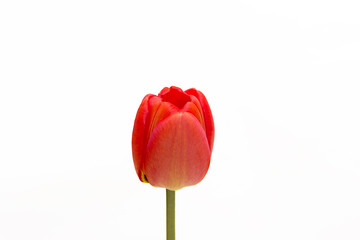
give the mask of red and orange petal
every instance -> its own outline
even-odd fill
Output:
[[[135,169],[138,175],[140,180],[142,181],[141,177],[140,168],[143,156],[143,151],[146,146],[146,144],[143,137],[146,131],[145,126],[148,113],[149,112],[148,103],[149,98],[153,96],[155,96],[151,94],[147,94],[143,99],[137,112],[135,119],[133,131],[132,136],[132,150],[133,158]]]
[[[155,127],[148,143],[147,149],[147,153],[144,164],[144,171],[149,182],[153,186],[166,188],[172,190],[177,190],[187,186],[195,185],[203,179],[207,172],[209,167],[211,154],[205,132],[196,117],[189,113],[185,112],[180,112],[172,115],[161,122]]]
[[[197,119],[203,128],[204,131],[206,131],[206,128],[203,114],[202,110],[197,107],[196,103],[192,102],[187,102],[181,111],[190,113],[194,115]],[[192,97],[196,99],[197,102],[197,99],[195,97],[191,96]]]
[[[210,151],[212,151],[214,142],[214,133],[215,135],[214,123],[212,113],[209,105],[206,98],[202,92],[195,89],[196,88],[192,88],[187,90],[184,92],[195,97],[198,99],[202,109],[204,117],[206,130],[206,134],[208,141],[210,149]]]
[[[147,118],[145,128],[147,132],[144,136],[146,144],[147,143],[155,126],[161,121],[169,116],[174,113],[178,111],[178,110],[175,106],[170,103],[166,102],[163,102],[162,99],[156,96],[154,96],[148,101],[149,107],[149,113]]]
[[[171,105],[170,103],[166,103],[162,102],[161,98],[151,94],[148,94],[144,99],[140,107],[135,121],[133,135],[133,155],[135,167],[137,173],[140,180],[144,182],[148,182],[143,172],[143,166],[144,160],[146,153],[146,149],[148,141],[153,129],[157,124],[159,122],[173,113],[177,111],[176,107]]]
[[[183,108],[183,107],[186,103],[191,101],[191,99],[189,95],[183,92],[180,88],[172,86],[168,91],[162,91],[162,93],[158,95],[162,98],[163,102],[169,102],[176,106],[179,110]]]
[[[158,96],[160,97],[170,91],[170,88],[169,87],[165,87],[159,92]]]

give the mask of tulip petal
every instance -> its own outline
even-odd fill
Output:
[[[193,96],[191,96],[192,100],[192,102],[187,102],[183,108],[182,111],[191,113],[192,114],[197,118],[199,122],[202,126],[205,132],[206,130],[206,128],[203,113],[201,109],[200,105],[197,99]],[[199,107],[197,105],[198,103]]]
[[[206,134],[208,141],[210,149],[211,152],[213,148],[215,131],[214,126],[214,122],[211,110],[206,98],[202,92],[195,89],[196,88],[192,88],[187,90],[184,92],[195,97],[199,100],[204,116],[206,129]]]
[[[156,95],[151,94],[147,94],[143,99],[137,112],[135,120],[134,125],[132,136],[132,151],[134,164],[136,172],[140,180],[143,181],[142,176],[141,178],[140,166],[142,162],[143,156],[144,148],[146,148],[146,144],[143,137],[146,131],[145,125],[147,117],[149,110],[148,106],[148,102],[151,97]]]
[[[169,102],[176,106],[177,108],[182,109],[183,107],[186,103],[191,101],[191,100],[188,94],[184,93],[180,88],[172,86],[168,91],[162,91],[159,95],[162,99],[165,102]]]
[[[172,113],[176,111],[176,107],[169,103],[163,103],[161,98],[151,94],[147,94],[144,98],[138,110],[135,120],[132,138],[132,146],[135,169],[139,178],[143,182],[148,182],[144,174],[143,170],[143,166],[146,150],[147,143],[153,129],[157,123],[168,116]]]
[[[148,132],[144,135],[145,139],[146,144],[147,143],[155,126],[162,120],[166,118],[173,113],[177,112],[178,110],[175,106],[168,102],[163,102],[161,98],[156,96],[155,96],[150,99],[148,103],[149,105],[149,113],[147,117],[145,128]]]
[[[205,132],[203,128],[195,116],[187,112],[180,112],[172,115],[159,123],[154,129],[150,137],[147,149],[147,153],[144,164],[144,171],[150,184],[157,187],[163,187],[172,190],[176,190],[199,183],[205,176],[209,167],[211,154]]]
[[[164,87],[160,92],[158,95],[159,97],[164,94],[165,94],[170,91],[170,88],[168,87]]]

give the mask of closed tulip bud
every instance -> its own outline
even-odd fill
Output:
[[[207,101],[203,93],[193,88],[183,91],[177,87],[166,87],[157,95],[149,94],[145,96],[139,108],[135,119],[132,140],[132,150],[135,169],[140,180],[156,187],[160,187],[172,190],[176,190],[199,183],[205,176],[208,170],[214,141],[214,123],[211,111]]]

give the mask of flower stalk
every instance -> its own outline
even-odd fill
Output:
[[[166,228],[167,240],[175,240],[175,191],[174,191],[167,189],[166,190]]]

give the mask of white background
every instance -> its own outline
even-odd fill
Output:
[[[157,94],[163,87],[174,85],[186,89],[194,87],[204,92],[212,108],[216,129],[215,142],[211,165],[208,174],[200,184],[177,191],[177,239],[285,239],[331,239],[360,239],[360,112],[359,108],[360,54],[360,8],[356,1],[323,1],[317,0],[287,1],[79,1],[4,1],[0,5],[0,240],[143,239],[165,239],[165,191],[140,182],[135,174],[131,152],[131,134],[136,111],[146,93]]]

